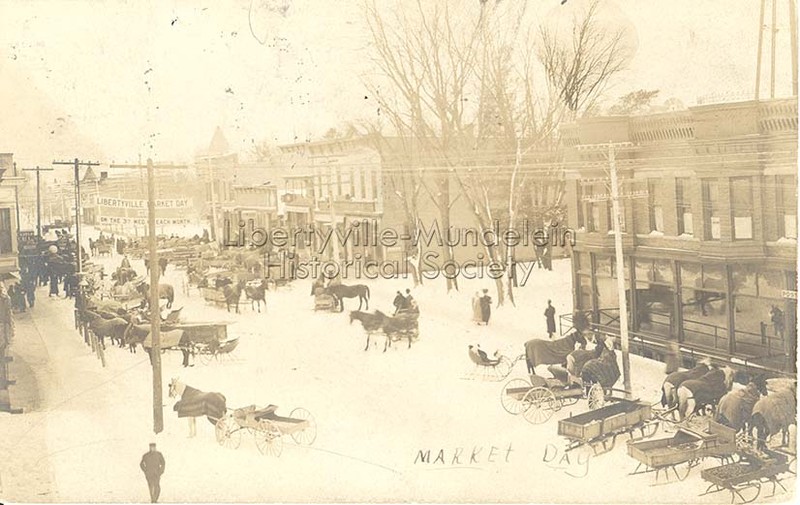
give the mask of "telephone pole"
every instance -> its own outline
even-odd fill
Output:
[[[42,234],[41,223],[41,205],[40,182],[40,173],[43,171],[53,171],[53,168],[40,168],[38,165],[34,168],[24,168],[23,171],[36,171],[36,196],[37,208],[36,206],[37,214],[37,240],[41,238]]]
[[[98,166],[101,164],[97,162],[83,162],[76,158],[72,161],[54,161],[53,165],[72,165],[74,169],[75,201],[75,232],[77,248],[76,254],[77,268],[77,272],[79,279],[82,272],[82,258],[80,228],[80,183],[79,168],[82,166]]]
[[[608,154],[608,168],[610,183],[610,195],[599,195],[583,197],[587,201],[612,201],[612,206],[617,285],[619,304],[619,320],[623,367],[623,373],[624,387],[626,398],[630,398],[632,391],[630,368],[628,318],[628,312],[625,281],[625,267],[623,250],[621,226],[623,219],[622,199],[645,198],[649,195],[647,191],[633,192],[621,195],[619,191],[619,181],[616,163],[616,148],[633,146],[628,142],[614,143],[610,142],[607,144],[578,146],[579,149],[588,150],[606,150]],[[631,297],[635,291],[631,285]]]
[[[153,372],[153,411],[154,433],[159,434],[163,429],[163,394],[161,362],[160,328],[159,291],[159,285],[160,269],[158,265],[158,259],[156,243],[155,181],[154,174],[154,169],[173,169],[186,168],[185,166],[166,164],[155,165],[152,159],[147,158],[148,198],[148,228],[149,232],[148,239],[150,274],[150,291],[149,295],[150,319],[152,345],[151,349]],[[131,168],[142,169],[141,164],[135,165],[111,165],[110,168]]]

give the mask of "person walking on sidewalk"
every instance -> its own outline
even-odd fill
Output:
[[[483,294],[480,299],[481,320],[484,325],[488,325],[491,315],[491,306],[492,300],[488,293],[488,289],[483,288],[482,292]]]
[[[143,455],[140,464],[140,469],[144,472],[147,482],[151,499],[151,503],[156,503],[160,494],[160,480],[161,476],[164,472],[165,466],[165,461],[163,455],[157,451],[155,443],[150,443],[148,452]]]
[[[552,339],[556,331],[555,314],[555,308],[551,305],[551,300],[547,300],[547,309],[543,312],[546,319],[547,330],[549,339]]]

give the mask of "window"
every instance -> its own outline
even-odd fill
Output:
[[[378,174],[377,170],[372,169],[374,170],[370,170],[371,179],[372,187],[372,194],[371,199],[377,201],[380,195],[378,181]]]
[[[585,228],[586,225],[585,220],[585,209],[586,203],[583,199],[585,195],[581,181],[577,181],[576,185],[577,205],[577,229]]]
[[[661,232],[662,234],[664,230],[663,215],[663,209],[660,203],[660,199],[657,198],[659,185],[657,179],[648,179],[647,183],[648,199],[647,197],[649,211],[650,231]]]
[[[355,172],[353,168],[351,168],[349,173],[350,181],[349,180],[350,185],[349,196],[350,194],[351,198],[356,198],[357,196],[355,182]]]
[[[776,194],[777,222],[778,238],[792,239],[797,240],[797,192],[798,182],[797,177],[793,175],[776,177]]]
[[[360,184],[360,189],[359,198],[363,200],[367,200],[367,192],[366,177],[364,168],[359,168]]]
[[[588,223],[588,231],[592,232],[596,232],[600,230],[600,215],[601,209],[598,201],[593,200],[589,200],[586,205],[589,222]],[[597,197],[598,189],[596,185],[590,187],[587,197],[592,198]]]
[[[750,177],[731,178],[731,200],[734,240],[752,239],[753,235],[752,222],[753,222],[752,213],[753,204],[752,183]]]
[[[704,179],[702,182],[702,190],[703,212],[705,240],[720,240],[720,220],[719,183],[717,179]]]
[[[678,178],[676,181],[676,199],[678,230],[678,235],[693,235],[693,218],[691,204],[686,193],[688,189],[688,179],[684,178]]]
[[[12,231],[11,222],[11,216],[10,209],[4,208],[0,210],[0,254],[4,254],[13,253]]]

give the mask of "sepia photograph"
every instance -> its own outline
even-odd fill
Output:
[[[798,82],[797,0],[0,0],[0,503],[429,503],[688,504],[794,503],[797,498]]]

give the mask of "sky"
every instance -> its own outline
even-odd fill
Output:
[[[21,165],[48,164],[56,157],[97,159],[105,163],[135,161],[139,155],[162,161],[185,162],[208,144],[216,126],[221,126],[232,147],[245,153],[254,142],[291,143],[322,136],[329,128],[375,115],[374,103],[367,99],[364,82],[373,72],[369,39],[359,0],[257,0],[163,1],[141,0],[71,1],[0,0],[0,139],[0,152],[13,152]],[[611,98],[638,89],[661,89],[660,99],[675,97],[692,106],[699,97],[712,95],[732,100],[751,99],[754,89],[759,0],[600,0],[604,14],[614,21],[634,28],[638,48],[629,67],[608,92]],[[558,0],[530,0],[526,24],[566,19],[587,0],[569,0],[563,7]],[[788,2],[780,2],[778,41],[778,96],[787,96],[791,88],[788,47]],[[413,5],[414,0],[377,0],[380,5]]]

